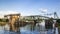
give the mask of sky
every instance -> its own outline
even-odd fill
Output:
[[[12,13],[16,14],[14,13],[19,13],[23,16],[34,15],[42,15],[47,16],[44,14],[51,14],[49,13],[54,14],[52,13],[57,12],[57,14],[60,18],[60,13],[59,15],[60,11],[60,0],[0,0],[0,16],[2,16],[8,14],[14,14]],[[53,17],[53,15],[48,15],[51,16]]]

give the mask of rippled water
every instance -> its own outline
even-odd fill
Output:
[[[10,26],[3,27],[5,26],[0,26],[0,34],[54,34],[54,29],[51,30],[50,28],[48,31],[46,30],[44,24],[43,27],[40,23],[40,26],[36,26],[34,31],[30,29],[30,26],[32,25],[26,25],[25,27],[21,27],[20,30],[20,32],[13,32],[6,30],[6,29],[10,28],[9,27]],[[56,27],[56,34],[58,34],[58,29]],[[8,28],[5,28],[7,27],[8,27]]]

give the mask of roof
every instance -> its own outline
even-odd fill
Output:
[[[20,16],[20,14],[7,14],[9,15],[4,15],[4,17],[9,16],[14,16],[15,15]]]

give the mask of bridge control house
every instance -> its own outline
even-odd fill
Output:
[[[14,23],[15,24],[18,20],[19,21],[20,15],[21,14],[8,14],[10,15],[5,15],[4,17],[9,19],[9,21],[10,31],[18,31],[19,29],[19,27],[15,27]],[[18,22],[18,23],[19,23],[19,22]]]

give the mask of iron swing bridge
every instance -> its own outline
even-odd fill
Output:
[[[24,18],[27,19],[31,18],[33,20],[37,19],[38,20],[42,19],[43,20],[49,19],[50,17],[46,17],[46,16],[40,16],[40,15],[25,16]],[[58,18],[57,13],[55,12],[52,15],[54,14],[54,17],[53,20],[57,20],[56,17]],[[15,19],[16,19],[16,16],[14,15],[14,16],[8,15],[11,16],[11,18],[14,18],[14,16],[15,16]],[[13,31],[17,30],[17,29],[12,28]],[[19,15],[17,16],[17,19]],[[34,28],[34,26],[32,28]],[[51,15],[51,14],[50,14]],[[12,23],[12,22],[11,22]],[[33,30],[32,30],[33,31]]]
[[[53,15],[53,17],[54,15],[53,20],[58,20],[59,18],[56,12],[53,13],[47,14],[43,14],[46,15],[47,15],[47,16],[35,15],[28,16],[24,16],[25,19],[33,19],[31,20],[38,19],[36,20],[40,19],[44,20],[52,18],[50,17],[46,17],[49,16]]]

